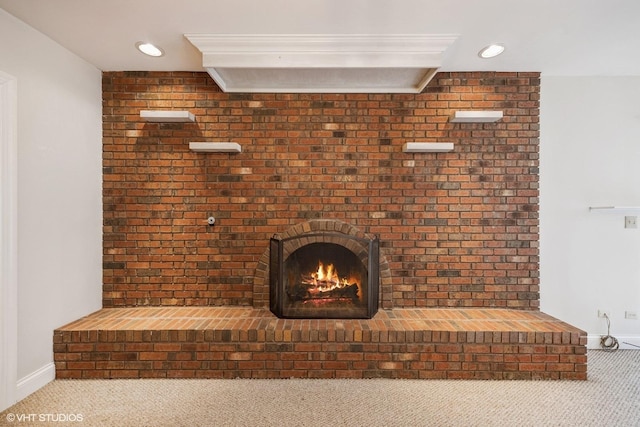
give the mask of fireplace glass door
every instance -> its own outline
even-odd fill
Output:
[[[378,239],[367,240],[339,234],[325,233],[303,235],[283,240],[275,238],[271,239],[270,288],[271,310],[280,317],[289,318],[371,318],[377,310],[378,296]]]

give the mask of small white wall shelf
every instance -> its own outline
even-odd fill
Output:
[[[453,116],[451,117],[450,122],[455,123],[484,123],[495,122],[503,118],[503,111],[486,111],[472,110],[470,111],[455,111]]]
[[[140,117],[144,120],[150,122],[195,122],[195,116],[191,112],[187,111],[159,110],[140,110]]]
[[[223,153],[238,153],[242,152],[240,144],[233,142],[190,142],[189,145],[190,150],[196,152]]]
[[[408,153],[425,153],[446,152],[451,152],[454,148],[454,143],[442,142],[408,142],[403,145],[403,152]]]

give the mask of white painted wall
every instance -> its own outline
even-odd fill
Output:
[[[18,161],[17,126],[17,85],[14,77],[0,71],[0,411],[8,407],[16,401],[17,381],[17,251],[17,165]]]
[[[541,166],[540,170],[541,192],[541,310],[588,332],[590,348],[599,348],[599,336],[608,333],[606,320],[597,317],[597,309],[608,309],[611,314],[611,335],[623,342],[640,345],[640,320],[625,320],[626,309],[640,314],[640,229],[624,229],[624,214],[590,213],[589,206],[623,205],[640,207],[640,77],[543,77],[541,84]]]
[[[17,367],[18,400],[52,378],[53,370],[52,333],[54,329],[100,308],[102,281],[101,257],[102,247],[101,161],[101,71],[0,9],[0,70],[16,77],[18,98],[17,126],[18,152],[18,359]]]

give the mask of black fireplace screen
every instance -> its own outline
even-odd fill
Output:
[[[272,313],[283,318],[371,318],[377,312],[379,281],[379,246],[377,238],[364,239],[342,234],[328,232],[302,235],[283,239],[272,237],[270,244],[270,305]]]

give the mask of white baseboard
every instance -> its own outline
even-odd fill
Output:
[[[612,335],[618,341],[619,345],[619,349],[631,349],[640,350],[640,336],[636,335],[632,335],[620,336]],[[597,349],[602,349],[601,344],[601,339],[602,335],[588,335],[587,348],[596,350]]]
[[[55,364],[51,362],[28,375],[18,380],[17,385],[17,400],[19,401],[25,398],[34,392],[45,386],[47,384],[55,379]]]

